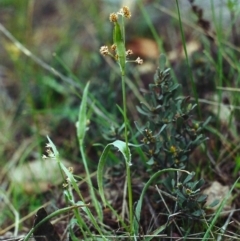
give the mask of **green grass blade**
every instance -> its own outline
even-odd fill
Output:
[[[130,153],[130,149],[128,147],[128,151],[126,151],[126,143],[122,141],[118,140],[117,140],[112,143],[109,143],[104,149],[100,158],[97,171],[97,182],[98,180],[99,193],[103,202],[104,206],[108,205],[107,204],[104,194],[103,181],[104,168],[107,158],[109,151],[112,146],[117,147],[124,157],[124,158],[127,162],[129,160],[129,163],[126,164],[131,165],[131,154],[129,159],[128,157],[127,154]]]
[[[82,144],[87,128],[86,126],[87,122],[87,100],[89,84],[91,84],[88,82],[83,92],[82,101],[80,107],[80,109],[78,118],[77,129],[77,135],[80,145]]]

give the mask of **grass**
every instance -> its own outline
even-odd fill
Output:
[[[0,146],[1,185],[0,194],[2,202],[0,218],[1,236],[10,231],[14,237],[24,232],[24,240],[28,240],[34,232],[33,223],[33,216],[40,207],[46,204],[49,215],[45,220],[53,218],[61,219],[71,240],[137,240],[166,239],[235,240],[239,239],[238,225],[240,221],[239,210],[239,157],[238,153],[239,141],[239,66],[238,34],[236,28],[239,5],[233,1],[228,1],[228,11],[232,17],[230,27],[224,32],[224,19],[217,17],[215,2],[211,0],[211,13],[212,19],[207,22],[215,31],[203,25],[205,18],[196,9],[191,11],[194,21],[188,21],[179,2],[175,1],[176,12],[166,9],[157,2],[147,5],[139,0],[134,8],[131,19],[120,24],[120,31],[115,27],[115,37],[112,41],[113,24],[108,21],[109,14],[118,11],[119,6],[108,5],[109,10],[103,3],[93,4],[85,0],[82,4],[72,3],[67,4],[35,3],[28,1],[22,3],[12,0],[0,2],[4,16],[0,26],[1,34],[6,37],[0,40],[2,45],[0,50],[3,57],[1,64],[1,106],[0,124],[1,128]],[[212,116],[204,131],[209,140],[200,144],[198,148],[189,156],[188,165],[183,167],[169,166],[162,169],[155,169],[147,165],[148,155],[141,147],[142,136],[147,117],[138,113],[136,106],[144,99],[140,89],[147,93],[147,87],[152,81],[158,59],[151,60],[145,59],[143,67],[154,63],[154,70],[141,76],[141,68],[129,63],[125,66],[125,45],[137,35],[137,41],[142,42],[140,34],[149,36],[155,41],[161,51],[166,53],[167,67],[171,67],[171,74],[175,83],[182,83],[181,96],[192,95],[198,104],[197,111],[192,113],[202,122]],[[213,180],[231,188],[228,194],[232,202],[232,213],[226,216],[222,216],[224,203],[228,202],[227,197],[223,199],[214,216],[206,210],[206,216],[195,216],[191,213],[184,213],[185,204],[179,200],[189,191],[193,201]],[[49,142],[47,154],[59,165],[58,171],[63,180],[56,186],[49,187],[47,191],[41,191],[41,179],[34,178],[28,173],[23,173],[22,183],[15,183],[10,175],[17,169],[26,166],[28,162],[43,162],[41,156],[45,153],[44,144]],[[111,45],[113,40],[117,47],[118,61],[107,57],[103,59],[99,52],[100,45]],[[177,52],[181,43],[185,57],[168,61],[168,52],[173,50]],[[39,191],[27,193],[25,187],[35,182],[39,187]],[[191,41],[199,43],[196,56],[188,50]],[[185,185],[176,191],[168,189],[171,185],[176,188],[177,180]],[[200,191],[194,187],[203,178],[206,182]],[[64,231],[57,221],[55,225],[61,235]],[[174,156],[177,151],[172,144],[169,150]],[[169,19],[165,22],[159,21],[162,15]],[[70,169],[61,160],[67,158]],[[155,19],[167,27],[160,28]],[[160,139],[164,136],[164,126],[160,134]],[[133,124],[136,120],[140,134]],[[141,25],[141,34],[135,31]],[[9,16],[14,11],[14,19]],[[36,172],[41,172],[41,166]],[[140,79],[133,78],[140,75]]]

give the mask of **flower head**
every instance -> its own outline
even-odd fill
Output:
[[[116,51],[116,45],[114,44],[112,44],[111,49],[112,51]]]
[[[139,57],[135,60],[136,63],[140,65],[143,64],[143,60]]]
[[[113,58],[119,63],[120,63],[121,68],[124,69],[126,61],[127,62],[134,62],[140,65],[143,64],[143,60],[138,57],[136,60],[129,60],[127,57],[133,54],[133,51],[129,49],[130,50],[126,50],[125,46],[121,45],[124,44],[123,37],[121,37],[125,35],[124,31],[124,27],[120,24],[125,24],[123,23],[118,23],[118,15],[122,15],[119,17],[124,17],[129,19],[131,17],[131,13],[129,7],[125,6],[124,6],[117,12],[111,13],[109,17],[110,22],[113,22],[115,26],[114,27],[114,41],[115,43],[111,46],[110,47],[106,46],[102,46],[99,51],[103,56],[107,56],[107,55]],[[119,46],[118,42],[120,42]]]
[[[124,17],[125,17],[129,19],[130,19],[131,15],[131,13],[128,7],[126,6],[125,6],[119,11],[122,11]]]
[[[109,54],[108,46],[102,46],[99,51],[100,51],[101,54],[105,56]]]
[[[111,13],[109,17],[110,22],[117,22],[118,19],[118,15],[115,13]]]
[[[132,53],[134,52],[130,49],[126,51],[126,56],[134,54]]]

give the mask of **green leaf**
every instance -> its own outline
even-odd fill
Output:
[[[181,191],[177,189],[176,192],[176,193],[178,196],[178,201],[180,202],[181,201],[182,202],[186,200],[187,198],[183,195],[185,194],[181,193]]]
[[[119,150],[122,154],[125,160],[127,165],[132,165],[131,162],[131,155],[129,147],[127,147],[126,147],[126,143],[120,140],[117,140],[113,142],[108,144],[104,149],[100,158],[97,171],[97,178],[99,190],[99,193],[104,204],[105,207],[107,205],[106,200],[104,195],[103,180],[104,168],[107,158],[109,152],[111,147],[113,146],[119,149]],[[128,146],[133,146],[138,147],[141,145],[136,145],[129,143],[128,142]],[[126,148],[127,148],[129,149],[127,150]]]
[[[154,160],[152,156],[146,163],[146,164],[151,165],[155,164],[154,163]]]
[[[205,127],[206,127],[211,120],[212,118],[210,115],[205,122],[204,122],[202,126]]]
[[[149,116],[152,114],[150,112],[146,112],[141,109],[141,107],[137,106],[136,107],[137,111],[141,114],[144,115]]]
[[[208,204],[208,208],[212,208],[219,204],[220,200],[216,200],[218,199],[214,200],[209,206]]]
[[[197,198],[197,202],[202,203],[206,201],[207,197],[207,195],[201,195]]]
[[[201,188],[204,184],[205,183],[204,179],[200,179],[197,183],[196,188]]]
[[[194,211],[191,215],[197,217],[204,216],[205,213],[204,212],[201,208],[200,210],[198,210]]]
[[[121,30],[121,28],[118,22],[114,22],[115,25],[113,33],[113,39],[115,46],[116,44],[116,49],[118,57],[118,63],[119,63],[122,74],[123,75],[125,75],[125,70],[126,58],[126,54],[125,43],[123,38],[123,34]]]
[[[195,173],[193,171],[191,174],[187,176],[185,180],[184,179],[183,184],[186,184],[188,182],[194,177]]]
[[[155,136],[154,134],[154,137],[158,137],[163,131],[167,126],[167,124],[163,124],[163,125],[160,130]]]
[[[160,54],[159,59],[159,67],[161,71],[163,71],[165,67],[166,61],[166,55],[164,54]]]
[[[83,92],[82,101],[80,107],[78,119],[77,126],[77,135],[79,143],[82,143],[83,140],[87,129],[87,98],[89,85],[90,83],[88,82]]]
[[[168,92],[171,92],[179,88],[180,85],[177,83],[173,84],[168,90]]]
[[[59,152],[58,152],[56,147],[49,137],[47,135],[47,138],[49,142],[50,146],[53,151],[55,158],[56,156],[57,162],[59,157]]]

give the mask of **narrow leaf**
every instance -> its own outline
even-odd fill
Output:
[[[121,28],[118,22],[115,23],[115,25],[113,33],[113,39],[114,43],[116,46],[117,53],[118,57],[118,61],[121,69],[122,75],[125,75],[125,71],[126,55],[125,42],[124,44],[123,34],[121,30]]]
[[[83,92],[82,101],[80,107],[78,120],[77,125],[77,136],[80,144],[83,141],[87,128],[86,129],[87,123],[87,99],[89,84],[89,82],[88,82]]]
[[[126,143],[120,140],[117,140],[112,143],[109,143],[104,149],[100,158],[97,171],[97,178],[99,190],[99,193],[104,204],[105,207],[107,205],[106,200],[104,195],[103,180],[104,168],[107,158],[109,152],[111,147],[113,146],[119,149],[119,150],[122,154],[125,160],[127,165],[131,165],[131,155],[129,147],[128,146],[128,151],[126,149]],[[131,144],[130,143],[127,145],[132,146],[138,147],[141,145],[137,145]],[[129,154],[130,155],[128,158],[128,152]]]
[[[162,54],[160,54],[159,59],[159,67],[161,71],[163,71],[165,67],[166,61],[166,55]]]

